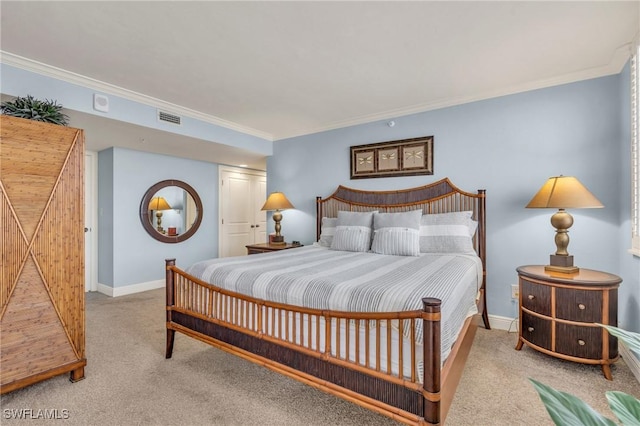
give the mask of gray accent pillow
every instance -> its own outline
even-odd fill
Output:
[[[413,210],[415,211],[392,213],[376,213],[373,218],[374,226],[373,240],[371,250],[375,253],[390,255],[409,256],[420,256],[420,239],[419,235],[422,210]]]
[[[338,211],[338,215],[335,232],[330,248],[334,250],[361,252],[365,252],[369,251],[371,245],[372,223],[374,212],[360,212]]]
[[[337,218],[333,218],[323,217],[321,224],[321,232],[320,237],[318,241],[318,244],[323,247],[331,247],[336,228]]]
[[[421,219],[420,232],[420,251],[423,253],[464,253],[466,254],[475,253],[472,239],[477,227],[477,223],[471,219],[472,215],[471,211],[455,212],[423,215]]]

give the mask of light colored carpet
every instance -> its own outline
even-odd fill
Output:
[[[27,421],[13,418],[19,410],[31,410],[29,417],[37,417],[38,410],[57,410],[62,420],[29,419],[27,424],[104,425],[389,425],[398,424],[382,416],[177,333],[173,359],[164,359],[165,332],[164,290],[155,290],[114,299],[94,292],[87,295],[87,358],[86,379],[72,385],[64,375],[1,396],[1,424],[22,424]],[[447,421],[447,425],[546,425],[551,423],[541,402],[527,378],[532,377],[559,389],[576,394],[602,413],[612,418],[603,393],[607,390],[619,390],[640,396],[640,385],[621,359],[612,367],[614,382],[605,380],[599,367],[571,363],[546,356],[525,347],[521,352],[513,350],[517,336],[512,332],[479,330]]]

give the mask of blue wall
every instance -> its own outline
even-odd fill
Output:
[[[218,204],[218,165],[214,164],[134,151],[120,148],[112,148],[99,152],[98,160],[98,283],[113,288],[159,280],[164,277],[163,267],[165,258],[176,257],[179,265],[184,266],[201,259],[217,256],[218,232],[217,226]],[[126,122],[236,147],[266,155],[272,155],[272,142],[267,140],[188,117],[183,117],[182,125],[178,127],[160,122],[156,118],[156,107],[136,102],[114,95],[109,95],[110,109],[108,114],[93,111],[93,95],[97,90],[1,63],[0,68],[0,85],[3,94],[14,96],[32,95],[37,98],[54,99],[68,109]],[[178,179],[190,184],[199,193],[204,205],[203,222],[198,232],[184,243],[167,244],[156,241],[146,234],[140,223],[138,212],[140,202],[147,189],[157,182],[166,179]],[[90,138],[91,134],[85,134],[85,138]]]
[[[618,298],[620,314],[620,321],[623,326],[631,331],[640,332],[640,259],[629,254],[627,250],[631,247],[631,181],[631,169],[630,150],[631,131],[630,72],[628,63],[621,75],[619,82],[620,116],[620,130],[621,128],[619,167],[619,180],[620,216],[618,256],[620,262],[619,273],[625,280],[620,288]],[[637,357],[640,359],[640,352]]]
[[[488,302],[490,314],[512,318],[516,316],[517,304],[511,298],[510,286],[517,283],[516,267],[525,264],[547,264],[551,253],[555,252],[554,230],[548,221],[554,210],[523,208],[548,177],[561,174],[577,176],[605,205],[604,209],[572,210],[575,222],[570,232],[571,240],[569,250],[578,266],[620,274],[625,281],[624,293],[635,288],[635,301],[621,300],[620,324],[628,328],[638,330],[637,276],[629,276],[629,268],[621,268],[620,259],[623,255],[637,268],[637,260],[624,253],[630,242],[620,239],[621,217],[629,217],[628,209],[622,210],[622,199],[630,194],[618,190],[621,179],[629,179],[628,173],[621,175],[621,160],[629,146],[628,132],[622,131],[621,114],[629,114],[624,107],[630,96],[620,88],[629,77],[628,68],[619,75],[601,78],[513,95],[397,118],[394,127],[387,126],[387,120],[274,142],[274,155],[268,159],[268,186],[285,192],[297,209],[283,212],[283,233],[288,240],[296,239],[309,244],[315,237],[315,196],[328,196],[339,184],[362,189],[399,189],[426,184],[447,177],[463,190],[487,189],[488,225]],[[434,135],[434,176],[349,180],[349,146],[401,139]]]
[[[176,258],[179,266],[185,267],[197,261],[217,256],[218,228],[218,164],[195,161],[119,148],[112,148],[99,153],[99,191],[104,187],[113,186],[114,192],[99,193],[98,215],[100,248],[99,263],[99,283],[115,288],[158,280],[164,278],[164,259]],[[181,243],[169,244],[158,241],[149,236],[141,224],[139,214],[140,203],[146,192],[153,184],[166,179],[182,180],[192,186],[199,195],[203,204],[203,219],[199,229],[192,237]]]
[[[517,283],[515,268],[523,264],[545,264],[555,248],[550,222],[551,210],[528,210],[523,207],[549,176],[560,174],[577,176],[605,205],[605,209],[575,210],[569,250],[575,257],[577,266],[603,270],[618,274],[624,279],[620,292],[620,326],[640,333],[640,260],[626,252],[630,246],[629,87],[629,66],[617,75],[396,118],[396,127],[386,126],[387,120],[273,142],[273,155],[268,161],[268,186],[285,192],[297,209],[284,211],[283,233],[287,239],[311,243],[315,236],[315,196],[327,196],[340,184],[365,189],[395,189],[422,185],[446,177],[465,190],[487,189],[488,215],[488,293],[490,314],[508,317],[516,316],[516,303],[510,299],[510,285]],[[114,148],[99,153],[99,283],[119,287],[161,279],[163,258],[176,257],[181,265],[217,255],[217,197],[218,165]],[[186,242],[172,245],[158,242],[147,235],[139,223],[138,208],[143,194],[155,182],[169,178],[180,179],[194,186],[205,203],[202,229]],[[425,135],[435,136],[435,174],[431,176],[357,180],[349,180],[349,146]],[[93,114],[92,97],[95,90],[2,64],[0,70],[2,93],[17,96],[31,94],[39,98],[53,98],[71,109]],[[270,154],[272,143],[207,123],[186,120],[180,131],[188,135]],[[110,95],[111,118],[171,131],[155,120],[155,108]],[[160,173],[154,163],[164,165]]]
[[[110,149],[104,150],[98,155],[98,260],[98,282],[113,287],[114,278],[114,216],[114,148]]]

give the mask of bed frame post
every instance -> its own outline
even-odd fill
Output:
[[[423,319],[423,356],[424,364],[423,391],[424,405],[423,416],[427,423],[436,425],[440,424],[441,418],[441,336],[441,300],[434,298],[422,298],[424,314]]]
[[[166,359],[171,358],[172,354],[175,334],[175,330],[169,328],[169,325],[172,319],[171,308],[174,304],[174,275],[173,271],[170,267],[175,266],[175,258],[173,259],[165,259],[166,267],[166,325],[167,329],[166,340],[166,348],[165,357]]]
[[[479,252],[478,254],[482,261],[483,271],[483,279],[481,287],[482,297],[482,316],[485,328],[489,330],[491,329],[488,315],[486,293],[486,190],[480,188],[478,191],[479,198],[478,203],[478,223],[482,225],[479,228],[480,236]]]
[[[321,202],[322,198],[318,196],[316,196],[316,241],[319,241],[321,232],[322,214],[322,207]]]

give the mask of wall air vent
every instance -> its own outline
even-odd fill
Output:
[[[181,125],[181,117],[174,114],[172,114],[162,111],[158,110],[158,120],[164,122],[176,125]]]

